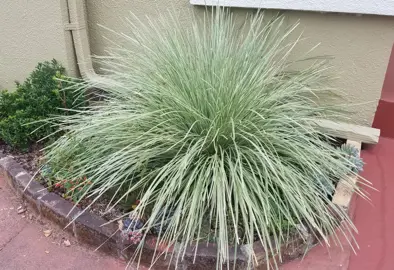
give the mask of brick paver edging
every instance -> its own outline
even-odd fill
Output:
[[[24,170],[20,164],[15,161],[12,157],[7,157],[0,153],[0,172],[7,181],[10,186],[16,190],[19,195],[24,197],[25,199],[39,215],[49,219],[74,235],[78,240],[94,246],[107,253],[126,259],[132,254],[136,247],[130,245],[123,240],[116,224],[105,224],[107,221],[92,213],[86,212],[74,219],[82,210],[76,207],[73,209],[73,204],[55,193],[50,192],[43,186],[35,181],[30,181],[32,176]],[[194,247],[187,248],[182,261],[178,262],[178,266],[182,263],[182,269],[188,269],[187,266],[193,264],[192,269],[216,269],[216,265],[217,247],[213,244],[208,245],[204,243],[198,246],[197,254]],[[302,237],[298,232],[291,236],[288,241],[281,246],[280,252],[282,259],[282,263],[295,259],[303,255],[316,243],[316,239],[309,231],[304,229],[305,233]],[[248,254],[253,247],[258,264],[258,269],[266,269],[266,252],[260,242],[256,242],[251,246],[246,245],[240,246],[236,249],[230,248],[229,253],[231,266],[236,263],[236,269],[246,269]],[[157,237],[151,237],[145,241],[141,263],[150,263],[157,241]],[[172,247],[162,244],[157,248],[162,251],[167,249],[173,252],[181,252],[176,246]],[[163,266],[169,263],[164,260],[157,262]],[[196,257],[193,265],[194,254],[196,254]],[[175,263],[174,260],[170,263]]]

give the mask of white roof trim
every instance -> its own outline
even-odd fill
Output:
[[[394,0],[190,0],[190,4],[201,5],[216,5],[232,7],[258,8],[269,9],[303,10],[309,11],[330,12],[365,14],[370,14],[394,16]]]

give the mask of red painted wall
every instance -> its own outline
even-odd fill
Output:
[[[374,119],[373,123],[373,127],[381,129],[381,136],[383,137],[394,138],[394,46],[393,46],[386,73],[381,96]]]

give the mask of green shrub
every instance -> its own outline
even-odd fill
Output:
[[[50,115],[61,114],[67,114],[67,110],[61,110],[58,108],[67,109],[72,108],[74,103],[74,95],[72,90],[63,90],[70,85],[65,78],[65,70],[55,59],[50,62],[39,63],[35,69],[25,81],[23,84],[17,83],[15,91],[10,92],[6,90],[1,91],[0,96],[0,138],[8,144],[16,148],[26,149],[31,144],[47,136],[56,131],[55,127],[49,125],[45,125],[40,121],[45,121]]]
[[[218,269],[229,259],[229,247],[260,241],[268,254],[279,249],[282,242],[286,240],[288,226],[299,230],[301,223],[312,229],[325,243],[339,222],[335,215],[344,220],[344,231],[351,231],[354,226],[344,210],[332,203],[326,194],[334,189],[333,181],[353,172],[341,149],[331,146],[328,138],[314,124],[315,120],[328,118],[339,114],[333,107],[320,105],[319,95],[328,95],[331,90],[326,84],[328,68],[325,61],[317,57],[297,59],[293,51],[299,40],[291,41],[296,24],[286,28],[282,17],[266,21],[261,12],[249,18],[242,31],[236,28],[231,14],[217,8],[212,14],[206,13],[204,22],[193,19],[191,28],[187,28],[172,17],[159,18],[157,23],[132,25],[132,34],[126,37],[129,46],[112,49],[109,56],[103,59],[108,76],[105,101],[73,116],[63,116],[57,123],[68,133],[48,148],[47,160],[58,160],[63,156],[72,157],[67,164],[73,179],[86,175],[94,184],[83,195],[95,201],[111,189],[119,190],[112,203],[118,203],[131,193],[142,190],[139,203],[134,214],[141,217],[150,209],[140,249],[151,227],[163,232],[158,237],[170,245],[177,242],[180,251],[187,246],[215,239],[218,249]],[[164,223],[166,230],[157,229],[157,220],[170,216]],[[349,184],[359,195],[364,193],[350,181]],[[88,81],[88,85],[95,86],[99,81]],[[85,151],[78,151],[81,143]],[[248,259],[253,263],[253,252]],[[183,251],[176,254],[183,257]]]

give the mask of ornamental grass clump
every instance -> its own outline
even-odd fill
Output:
[[[339,224],[338,217],[344,220],[343,233],[356,229],[343,209],[333,204],[328,193],[334,193],[335,181],[352,172],[353,167],[340,149],[330,145],[330,139],[315,126],[316,120],[339,116],[340,112],[333,107],[322,105],[321,95],[328,97],[331,90],[326,84],[328,68],[324,58],[294,55],[293,50],[299,41],[294,31],[297,25],[287,25],[283,17],[266,19],[261,12],[251,16],[239,27],[230,12],[218,8],[207,12],[203,18],[192,17],[191,26],[184,26],[170,15],[142,23],[136,18],[130,21],[130,33],[115,34],[123,37],[125,42],[113,47],[106,56],[100,58],[108,80],[101,93],[103,100],[91,104],[86,110],[53,119],[66,134],[47,149],[47,160],[61,165],[62,156],[68,157],[66,166],[73,168],[69,172],[75,179],[85,175],[92,183],[82,197],[93,199],[92,203],[108,192],[113,195],[110,205],[119,203],[131,194],[139,193],[140,202],[132,215],[147,217],[139,247],[140,251],[148,233],[155,227],[160,240],[169,246],[176,243],[179,251],[170,258],[179,261],[184,255],[185,247],[213,241],[217,244],[217,269],[230,259],[229,248],[258,241],[265,247],[267,257],[279,251],[281,243],[285,242],[290,227],[302,234],[301,224],[309,228],[323,241],[328,242],[328,237]],[[86,89],[99,83],[95,81],[87,81],[80,87]],[[360,188],[349,181],[349,186],[363,196]],[[255,262],[254,253],[249,252],[250,267]],[[160,224],[165,224],[165,230],[160,230]],[[275,260],[271,267],[278,267]]]

